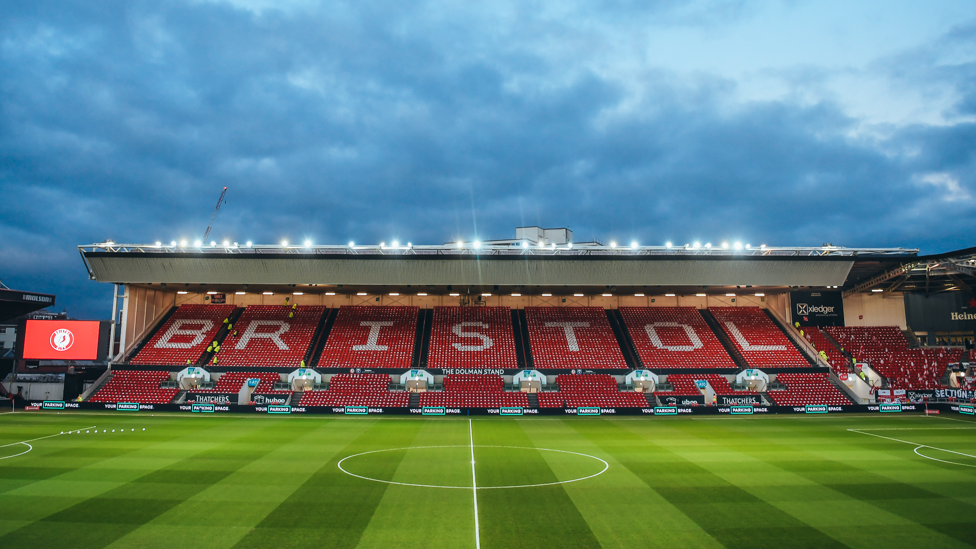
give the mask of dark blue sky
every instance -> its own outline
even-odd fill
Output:
[[[578,239],[637,240],[642,243],[737,240],[778,245],[906,246],[929,253],[976,245],[972,232],[976,201],[976,15],[971,0],[934,2],[730,1],[493,2],[461,7],[455,2],[328,2],[267,0],[106,2],[7,2],[0,14],[0,279],[13,288],[55,293],[73,318],[107,318],[111,288],[88,281],[75,246],[96,241],[149,242],[201,237],[223,185],[231,190],[213,231],[214,238],[273,243],[285,238],[323,243],[406,241],[421,243],[513,237],[515,225],[570,226]]]

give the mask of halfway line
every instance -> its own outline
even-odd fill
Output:
[[[475,531],[476,535],[476,549],[480,549],[480,537],[478,513],[478,507],[477,488],[475,470],[474,448],[473,441],[473,432],[471,420],[469,418],[469,435],[471,455],[472,477],[472,486],[474,506]]]

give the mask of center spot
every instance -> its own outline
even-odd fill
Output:
[[[382,449],[347,456],[338,463],[338,468],[347,474],[364,480],[401,485],[432,488],[472,489],[472,470],[471,447],[466,445]],[[475,471],[478,489],[523,488],[582,481],[604,473],[609,466],[605,461],[597,457],[575,452],[541,448],[474,445]]]

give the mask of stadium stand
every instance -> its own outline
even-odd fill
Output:
[[[827,336],[816,327],[801,327],[803,337],[809,341],[818,352],[823,351],[827,358],[828,363],[835,372],[850,372],[850,361],[836,346]]]
[[[180,306],[177,310],[130,362],[135,365],[186,365],[187,360],[195,363],[200,357],[219,331],[223,322],[236,308],[232,305],[198,305],[190,304]]]
[[[571,408],[592,406],[620,408],[648,407],[648,401],[643,393],[631,392],[620,392],[616,381],[612,376],[599,374],[593,375],[583,375],[561,374],[556,379],[559,388],[558,392],[542,392],[537,394],[540,408],[558,408],[564,405]]]
[[[170,402],[180,390],[175,388],[167,389],[160,388],[161,383],[170,378],[170,373],[166,371],[146,371],[121,370],[113,372],[112,378],[99,389],[88,401],[93,402],[103,403],[110,402],[127,402],[145,404],[165,404]]]
[[[569,369],[603,369],[607,368],[628,369],[604,309],[600,307],[525,307],[533,363],[536,369],[564,368]]]
[[[775,367],[810,367],[809,363],[793,344],[759,307],[718,307],[709,309],[748,364],[754,368]]]
[[[261,380],[252,393],[269,394],[273,394],[289,393],[292,391],[279,391],[274,389],[274,385],[280,381],[280,374],[273,372],[228,372],[221,375],[215,384],[214,388],[195,392],[232,393],[238,393],[247,380],[256,378]]]
[[[341,306],[317,366],[328,368],[393,368],[406,369],[410,367],[413,353],[419,308],[410,306]]]
[[[941,379],[948,365],[959,361],[963,352],[958,349],[942,348],[910,349],[908,341],[897,326],[877,326],[875,327],[831,327],[826,330],[859,362],[868,362],[875,371],[887,379],[889,389],[927,389],[939,387]]]
[[[737,391],[732,388],[725,376],[717,374],[669,374],[666,379],[675,389],[671,394],[692,395],[699,395],[701,392],[695,383],[696,380],[706,380],[717,395],[754,395],[759,393],[751,391]],[[682,391],[689,391],[675,393],[680,385]]]
[[[520,392],[504,392],[504,380],[498,375],[480,375],[464,374],[445,376],[443,381],[444,391],[420,393],[419,401],[421,406],[467,407],[486,408],[491,408],[503,406],[510,407],[530,407],[527,394]]]
[[[390,376],[381,374],[337,374],[332,377],[327,390],[323,391],[306,391],[301,394],[300,405],[305,406],[362,406],[391,408],[396,407],[405,407],[409,404],[410,394],[404,391],[389,391]]]
[[[816,405],[849,405],[853,403],[828,381],[828,374],[819,374],[781,373],[776,376],[776,381],[786,386],[787,390],[772,390],[767,393],[777,405],[783,406]]]
[[[735,363],[696,309],[692,307],[622,307],[619,311],[625,322],[628,331],[644,366],[650,369],[690,368],[736,368]]]
[[[453,307],[439,306],[434,308],[430,345],[427,365],[431,368],[482,368],[504,369],[518,368],[517,364],[510,307]]]
[[[233,327],[238,336],[230,332],[221,344],[217,357],[219,366],[244,367],[298,367],[305,356],[321,317],[327,308],[316,306],[299,306],[294,309],[288,306],[248,306]]]

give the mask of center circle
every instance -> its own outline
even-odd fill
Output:
[[[563,480],[535,483],[531,482],[504,484],[495,481],[499,471],[482,471],[477,483],[477,490],[541,487],[582,481],[601,475],[610,467],[604,459],[583,453],[545,448],[481,445],[444,445],[394,448],[368,451],[346,456],[337,463],[337,467],[345,474],[365,480],[396,485],[429,488],[458,489],[472,490],[472,466],[480,463],[511,466],[511,476],[523,471],[517,459],[504,459],[512,452],[532,451],[548,453],[547,465],[558,477],[567,477]],[[457,482],[453,484],[416,482],[409,474],[402,475],[400,465],[406,458],[422,469],[421,475],[456,478]],[[375,478],[384,475],[362,470],[371,468],[384,472],[391,472],[406,477],[395,480]],[[473,450],[481,450],[480,456],[475,452],[475,463],[471,462]],[[502,475],[508,475],[508,471],[502,471]]]

